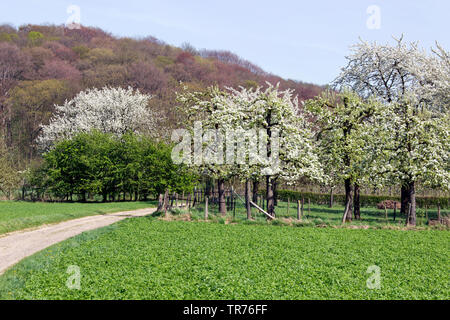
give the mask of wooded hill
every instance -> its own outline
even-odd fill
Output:
[[[115,37],[109,33],[97,28],[83,26],[79,29],[69,29],[63,26],[47,25],[24,25],[17,29],[8,25],[0,25],[0,136],[3,135],[8,147],[15,152],[20,162],[28,163],[40,157],[34,145],[35,139],[39,135],[41,124],[47,124],[53,113],[55,104],[61,104],[67,99],[71,99],[79,92],[88,88],[110,86],[131,87],[155,96],[150,102],[150,107],[159,110],[166,116],[167,122],[162,126],[169,131],[178,124],[179,119],[175,110],[175,92],[185,85],[198,91],[214,83],[222,87],[254,87],[258,85],[264,85],[266,81],[273,83],[280,82],[280,89],[293,88],[301,101],[315,96],[323,89],[319,86],[291,80],[285,80],[264,70],[228,51],[197,50],[187,43],[180,48],[169,45],[151,36],[139,39]]]

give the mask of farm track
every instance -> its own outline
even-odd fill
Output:
[[[142,209],[85,217],[45,226],[33,230],[17,231],[11,233],[0,238],[0,276],[9,268],[24,258],[29,256],[50,246],[57,243],[77,235],[83,232],[107,226],[124,219],[129,218],[145,216],[154,213],[157,208]]]

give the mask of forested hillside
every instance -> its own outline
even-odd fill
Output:
[[[42,124],[47,124],[53,113],[54,106],[74,97],[80,91],[88,88],[110,86],[132,87],[146,93],[154,95],[149,107],[160,111],[165,115],[166,122],[162,127],[169,131],[179,120],[175,111],[175,93],[183,85],[198,90],[213,84],[236,87],[240,86],[249,87],[264,85],[266,81],[273,83],[280,82],[281,89],[292,88],[301,100],[311,98],[321,92],[321,87],[291,80],[285,80],[277,76],[267,73],[257,66],[227,51],[198,50],[187,44],[179,48],[167,44],[153,37],[139,39],[115,37],[100,29],[88,27],[77,29],[69,29],[63,26],[45,25],[24,25],[17,29],[7,25],[0,25],[0,136],[4,137],[7,147],[14,152],[21,163],[25,164],[41,157],[34,145]]]

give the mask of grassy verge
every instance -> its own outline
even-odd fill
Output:
[[[171,221],[162,221],[152,217],[125,220],[111,226],[82,234],[38,253],[24,260],[0,277],[0,298],[5,299],[450,299],[448,270],[450,234],[446,231],[433,230],[417,231],[335,229],[331,228],[303,228],[245,225],[226,225],[215,223]],[[65,285],[71,275],[67,271],[70,265],[79,266],[81,275],[80,290],[70,289]],[[380,268],[381,284],[380,289],[368,289],[366,282],[372,274],[367,272],[368,267],[375,265]]]
[[[0,234],[31,227],[39,226],[39,225],[58,222],[86,216],[116,212],[122,211],[139,209],[153,206],[155,202],[127,202],[105,203],[60,203],[28,202],[0,201]]]

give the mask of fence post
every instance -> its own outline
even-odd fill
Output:
[[[245,202],[247,217],[248,220],[252,219],[251,212],[251,207],[250,200],[251,202],[250,187],[250,179],[247,179],[245,183]]]
[[[304,207],[304,199],[302,196],[301,205],[301,217],[303,217]]]
[[[195,207],[196,203],[196,199],[197,201],[196,196],[196,189],[194,186],[193,197],[193,202],[192,207]]]
[[[188,195],[188,201],[187,199],[188,203],[188,208],[190,211],[191,205],[191,199],[192,195],[190,191]]]
[[[300,202],[302,201],[298,200],[297,201],[297,220],[301,220],[301,204]]]
[[[308,198],[308,218],[310,215],[310,198]]]
[[[161,194],[159,194],[158,202],[158,206],[157,210],[158,212],[162,210],[163,206],[163,195]]]
[[[394,207],[393,220],[395,223],[396,217],[396,210],[397,202],[394,201]]]
[[[164,210],[165,218],[168,218],[168,206],[169,198],[168,200],[169,195],[169,192],[167,188],[164,195]]]
[[[207,220],[208,220],[208,196],[205,196],[205,206],[204,219]]]
[[[441,223],[441,212],[440,203],[438,203],[438,212],[437,210],[438,218],[438,222]]]
[[[287,208],[287,216],[289,216],[289,212],[290,202],[290,197],[288,197]]]

